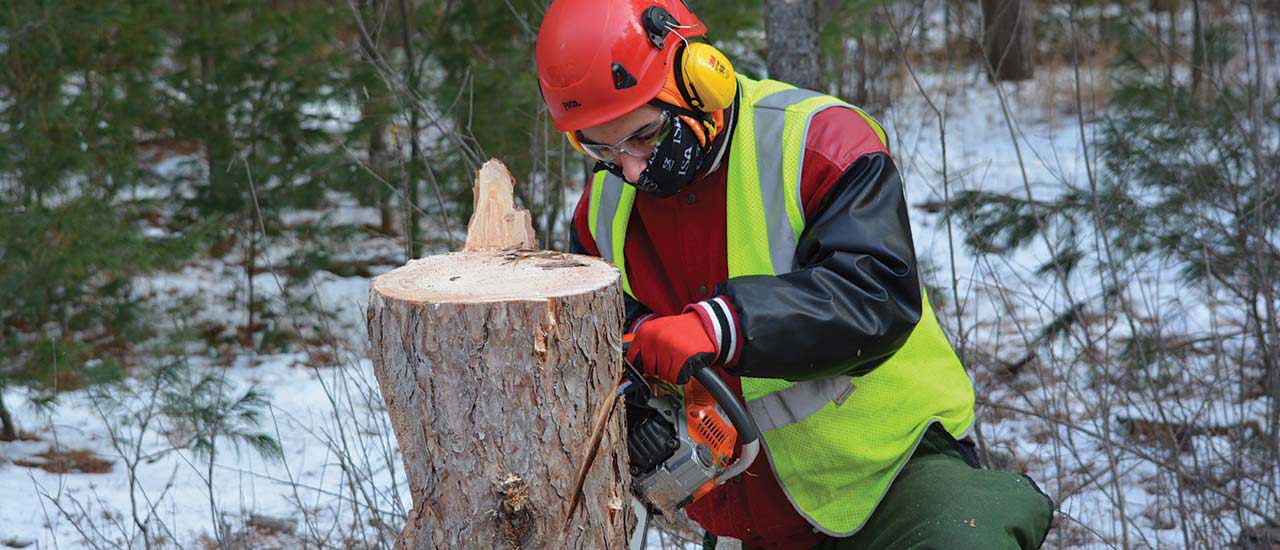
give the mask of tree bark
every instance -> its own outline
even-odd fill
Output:
[[[983,0],[982,5],[984,28],[984,51],[989,68],[989,76],[997,81],[1026,80],[1033,77],[1034,71],[1032,56],[1034,47],[1033,36],[1033,5],[1031,0]]]
[[[1192,0],[1192,40],[1190,70],[1191,68],[1191,95],[1194,99],[1199,97],[1201,84],[1204,78],[1208,62],[1207,50],[1205,43],[1205,33],[1202,25],[1200,0]]]
[[[632,524],[623,415],[615,413],[607,424],[598,456],[587,474],[581,506],[568,526],[563,523],[575,472],[584,453],[595,411],[614,390],[621,363],[622,297],[617,270],[598,258],[518,249],[481,248],[420,259],[372,280],[367,322],[372,362],[403,457],[414,506],[395,547],[399,549],[458,548],[622,548]],[[477,191],[478,203],[491,194]]]
[[[804,88],[825,92],[825,83],[823,79],[816,0],[765,0],[764,9],[768,69],[770,78],[783,81]]]

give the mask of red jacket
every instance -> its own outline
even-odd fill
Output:
[[[729,314],[731,326],[722,327],[702,308],[690,307],[701,314],[713,341],[718,331],[735,334],[725,353],[726,381],[741,397],[741,385],[735,373],[797,379],[833,374],[829,372],[803,372],[772,366],[775,353],[765,347],[777,340],[767,328],[778,325],[778,313],[764,310],[786,308],[777,304],[756,306],[761,297],[733,292],[733,281],[728,281],[726,233],[726,179],[728,152],[717,168],[666,200],[638,192],[626,235],[625,252],[629,282],[638,304],[629,301],[629,331],[652,315],[676,315],[699,301],[713,302]],[[808,298],[816,304],[849,303],[854,311],[873,310],[887,286],[890,294],[911,294],[889,284],[858,282],[886,271],[910,281],[900,288],[918,287],[904,201],[896,169],[873,129],[860,115],[847,108],[831,108],[816,114],[809,129],[800,185],[807,225],[833,226],[835,245],[802,237],[797,257],[806,257],[815,272],[837,252],[847,252],[851,268],[835,270],[855,281],[836,288],[811,291]],[[822,540],[809,523],[792,508],[763,454],[745,474],[715,489],[686,508],[688,515],[714,534],[739,538],[749,546],[809,548]],[[799,328],[806,322],[829,329],[829,325],[849,326],[849,337],[876,341],[892,354],[905,338],[888,338],[858,324],[866,319],[830,322],[831,312],[802,313]],[[589,231],[588,207],[591,191],[589,182],[573,214],[574,247],[593,255],[600,255]],[[860,238],[878,240],[880,231],[905,234],[905,246],[843,246],[852,231]],[[845,227],[839,218],[859,218],[869,203],[872,210],[888,209],[890,221]],[[870,155],[881,159],[872,178],[862,177],[869,162],[854,163]],[[867,258],[895,269],[858,271]],[[898,327],[899,323],[873,321],[873,325]],[[879,361],[869,360],[868,371],[887,356],[881,352]],[[834,347],[820,340],[809,348]],[[800,300],[786,300],[801,309],[807,306]],[[901,235],[888,235],[889,241],[901,241]],[[881,248],[890,248],[894,254],[875,252]],[[857,300],[865,298],[872,307],[864,307]],[[853,196],[834,200],[836,194]],[[915,306],[918,319],[919,295]]]

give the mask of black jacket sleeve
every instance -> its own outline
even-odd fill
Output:
[[[728,298],[737,311],[740,333],[744,336],[738,365],[729,371],[737,375],[802,380],[828,376],[866,374],[900,349],[921,316],[921,290],[901,179],[893,160],[885,153],[872,153],[858,159],[825,196],[816,215],[807,224],[796,249],[797,271],[776,276],[749,276],[732,278],[717,285],[717,293]]]
[[[652,312],[649,308],[633,298],[629,295],[624,293],[624,303],[625,315],[624,330],[631,328],[637,318]],[[578,233],[576,224],[570,224],[570,235],[569,252],[575,254],[589,255],[589,253],[581,241]]]

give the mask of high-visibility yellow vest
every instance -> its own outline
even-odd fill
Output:
[[[761,428],[768,461],[794,508],[819,530],[833,536],[847,536],[860,530],[931,424],[938,423],[958,439],[972,428],[974,396],[970,380],[939,325],[924,292],[921,318],[902,348],[870,373],[856,378],[843,376],[798,382],[777,379],[742,377],[746,406]],[[828,107],[848,107],[863,116],[887,145],[882,127],[864,112],[833,97],[768,80],[756,81],[739,76],[741,94],[730,152],[727,180],[727,256],[729,276],[774,275],[793,271],[796,246],[805,225],[800,185],[806,133],[812,117]],[[619,267],[626,293],[631,294],[623,253],[627,225],[637,189],[607,172],[598,172],[595,176],[589,205],[590,232],[602,256]]]

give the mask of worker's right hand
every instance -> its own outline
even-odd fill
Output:
[[[705,329],[699,316],[694,311],[682,314],[653,318],[640,324],[627,351],[627,360],[640,369],[644,375],[679,385],[685,384],[697,366],[709,365],[715,357],[715,346]]]

